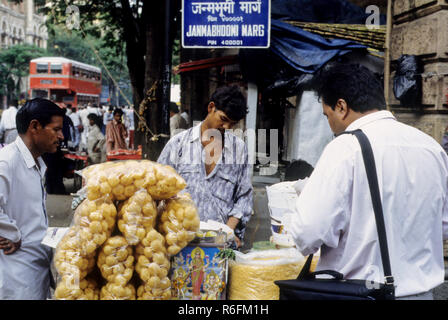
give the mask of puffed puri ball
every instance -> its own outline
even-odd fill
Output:
[[[148,175],[154,175],[155,180],[155,184],[149,185],[147,186],[147,190],[150,195],[156,200],[163,200],[171,198],[177,194],[186,187],[186,181],[177,173],[175,169],[170,166],[157,163],[152,163],[152,171],[150,167],[147,169]]]
[[[157,215],[157,208],[155,202],[144,188],[136,193],[123,204],[119,211],[118,227],[130,245],[137,245],[146,236],[147,232],[153,229],[154,227]]]
[[[97,265],[104,279],[111,283],[117,284],[123,286],[127,284],[132,277],[134,269],[134,261],[133,250],[124,237],[120,236],[116,236],[108,239],[102,248],[98,256]]]
[[[87,194],[88,200],[95,200],[106,195],[111,197],[115,200],[125,200],[131,197],[134,193],[140,189],[146,189],[151,196],[156,200],[167,199],[175,195],[180,191],[185,188],[186,184],[185,180],[171,167],[147,160],[142,160],[138,161],[132,160],[128,160],[106,165],[99,165],[86,171],[83,175],[86,180]]]
[[[85,278],[93,269],[95,265],[95,251],[90,254],[84,254],[83,243],[80,237],[79,227],[71,226],[56,248],[54,259],[54,265],[59,275],[64,276],[68,275],[80,280]]]
[[[199,216],[195,205],[189,194],[185,193],[165,201],[165,205],[161,214],[157,229],[164,235],[167,246],[167,251],[169,255],[174,255],[187,246],[189,242],[193,240],[197,231],[199,230],[200,222]]]
[[[132,284],[128,284],[124,286],[114,283],[107,283],[106,285],[101,288],[100,296],[100,300],[135,300],[136,298],[136,292],[135,288]]]
[[[161,279],[167,276],[170,269],[170,263],[165,246],[164,237],[154,229],[147,233],[147,235],[140,244],[136,246],[136,266],[135,268],[142,281],[147,282],[154,277]],[[153,281],[157,281],[154,278]]]
[[[110,235],[115,225],[117,211],[110,197],[106,197],[93,201],[85,200],[79,205],[75,212],[74,219],[74,225],[77,229],[80,240],[80,252],[84,255],[91,255],[103,244]]]
[[[54,295],[57,300],[98,300],[100,291],[99,290],[96,281],[90,278],[85,279],[77,281],[72,278],[68,277],[63,277],[58,283]]]
[[[141,285],[137,290],[137,300],[169,300],[172,298],[171,287],[171,283],[168,276],[160,281],[159,286],[156,288],[152,286],[148,283]]]

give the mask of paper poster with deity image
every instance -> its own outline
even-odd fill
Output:
[[[220,248],[216,247],[188,246],[172,258],[171,278],[172,284],[172,295],[173,299],[184,300],[225,300],[226,294],[227,271],[228,267],[227,260],[223,259],[218,256]]]

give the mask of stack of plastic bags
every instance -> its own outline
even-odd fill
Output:
[[[196,207],[189,194],[179,194],[186,186],[185,180],[171,167],[145,160],[139,161],[130,160],[119,162],[108,162],[88,167],[82,173],[85,183],[87,198],[76,209],[71,227],[57,247],[54,262],[58,275],[57,287],[55,291],[55,298],[72,300],[117,299],[122,300],[141,299],[150,300],[171,298],[171,285],[168,275],[170,268],[170,257],[176,254],[192,240],[199,229],[199,218]]]

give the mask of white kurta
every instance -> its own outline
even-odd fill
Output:
[[[48,220],[45,207],[45,190],[43,184],[43,180],[46,167],[42,159],[38,159],[40,170],[37,166],[35,161],[30,152],[19,136],[14,142],[0,150],[0,236],[15,242],[22,241],[20,249],[10,255],[6,255],[0,249],[0,300],[11,299],[29,300],[34,299],[46,299],[49,293],[50,277],[50,267],[52,255],[51,249],[42,245],[41,242],[45,235],[48,225]]]
[[[355,121],[348,127],[347,131],[361,128],[368,137],[372,145],[378,174],[378,179],[384,214],[392,271],[396,284],[396,296],[400,297],[426,292],[443,283],[444,279],[443,238],[448,236],[448,205],[447,194],[448,172],[448,157],[439,144],[433,139],[419,130],[396,121],[389,111],[380,111],[365,116]],[[321,246],[321,256],[317,270],[332,269],[340,272],[348,279],[363,279],[384,282],[384,276],[373,209],[363,159],[358,141],[353,135],[341,135],[327,145],[313,173],[297,201],[297,213],[294,217],[290,230],[301,253],[305,255],[316,252]]]

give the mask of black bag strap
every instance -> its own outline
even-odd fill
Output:
[[[386,287],[393,293],[394,289],[394,279],[391,272],[390,260],[388,250],[387,240],[383,213],[376,169],[372,148],[367,136],[359,129],[352,131],[345,131],[338,135],[347,134],[353,134],[358,140],[360,144],[368,180],[375,217],[382,261]],[[312,277],[310,269],[313,256],[311,253],[308,257],[297,279],[304,279]]]
[[[372,148],[368,138],[360,128],[356,130],[343,132],[339,135],[346,134],[353,134],[358,140],[361,147],[362,154],[367,175],[371,197],[373,208],[374,209],[376,225],[379,239],[379,243],[386,285],[393,287],[394,283],[394,279],[392,275],[386,233],[383,212],[378,182],[376,167]]]

